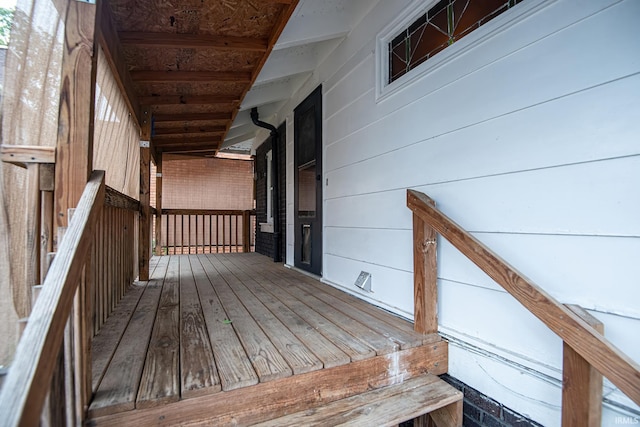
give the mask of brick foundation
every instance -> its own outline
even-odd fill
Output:
[[[440,377],[455,388],[463,392],[464,396],[463,409],[463,427],[542,427],[541,425],[523,416],[488,397],[473,388],[446,374]],[[401,424],[401,427],[413,427],[413,421],[409,421]]]

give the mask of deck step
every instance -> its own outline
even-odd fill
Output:
[[[413,419],[426,414],[430,414],[439,427],[447,426],[458,427],[462,426],[462,404],[463,394],[434,375],[424,374],[394,385],[384,387],[332,402],[323,406],[294,413],[254,425],[254,427],[319,426],[394,426],[402,422]]]

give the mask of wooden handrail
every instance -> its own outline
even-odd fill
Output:
[[[424,194],[413,190],[407,190],[407,206],[420,218],[432,227],[516,299],[603,375],[607,378],[633,401],[640,406],[640,365],[633,360],[615,346],[590,325],[531,281],[491,250],[435,207],[434,201]]]
[[[190,209],[162,209],[162,215],[235,215],[239,216],[247,212],[251,215],[255,215],[255,210],[224,210]]]
[[[114,207],[138,212],[140,209],[140,203],[139,201],[120,192],[108,186],[105,186],[105,205]]]
[[[10,426],[30,426],[38,424],[43,403],[51,381],[56,362],[56,355],[61,346],[66,322],[69,318],[73,300],[84,267],[86,255],[92,243],[93,231],[104,202],[104,171],[94,171],[87,184],[46,278],[25,330],[16,350],[14,361],[0,394],[0,424]]]

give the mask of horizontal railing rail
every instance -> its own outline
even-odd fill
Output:
[[[140,211],[140,203],[139,201],[116,190],[106,185],[105,190],[105,206],[111,206],[117,208],[138,212]]]
[[[570,308],[562,304],[522,274],[460,226],[436,208],[434,201],[424,194],[413,190],[407,190],[407,206],[414,212],[414,254],[428,251],[427,247],[435,245],[435,235],[430,242],[419,238],[425,234],[424,228],[431,228],[445,238],[455,247],[522,304],[529,311],[539,319],[585,360],[636,403],[640,405],[640,365],[602,336],[600,332]],[[417,285],[429,280],[434,283],[435,273],[431,272],[431,277],[415,277]],[[424,269],[418,268],[416,275],[421,274]],[[428,293],[428,291],[420,290],[416,294]]]
[[[44,281],[43,285],[15,353],[14,360],[0,394],[0,413],[3,417],[0,423],[4,425],[38,425],[43,405],[57,362],[56,355],[61,347],[66,324],[69,319],[74,298],[83,274],[86,257],[92,245],[94,228],[104,205],[104,171],[94,171],[88,182]]]
[[[164,253],[170,254],[248,252],[253,251],[255,246],[255,210],[231,210],[173,209],[162,209],[162,215],[160,223],[155,225],[161,227],[160,244]]]

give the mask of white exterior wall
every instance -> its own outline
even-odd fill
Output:
[[[638,362],[640,358],[640,132],[640,0],[528,0],[494,20],[422,65],[428,70],[420,78],[384,99],[376,99],[376,36],[415,1],[379,1],[285,107],[280,116],[287,118],[287,199],[293,201],[292,109],[321,82],[323,86],[324,124],[324,229],[323,280],[404,316],[412,318],[412,215],[406,207],[406,188],[415,188],[433,197],[444,212],[563,303],[580,304],[605,323],[606,336]],[[545,425],[560,425],[561,340],[444,240],[439,238],[438,260],[440,332],[450,339],[450,374],[507,406]],[[614,425],[614,416],[639,416],[640,408],[606,384],[603,425]],[[371,272],[374,294],[365,294],[352,285],[361,270]],[[292,204],[288,205],[287,262],[293,262]]]

